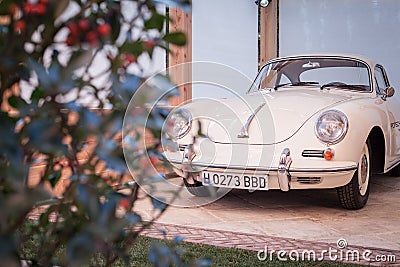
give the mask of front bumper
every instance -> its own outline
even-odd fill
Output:
[[[283,191],[288,191],[291,189],[315,189],[334,188],[346,185],[350,182],[357,168],[356,162],[342,161],[328,161],[317,159],[292,158],[290,149],[286,148],[280,153],[278,162],[270,167],[233,165],[227,164],[210,164],[194,161],[195,155],[192,146],[187,146],[180,156],[181,160],[174,156],[175,160],[167,156],[169,160],[174,166],[175,172],[182,177],[188,177],[187,173],[200,173],[204,171],[235,174],[264,175],[268,175],[269,183],[268,189],[279,189]],[[201,175],[192,175],[192,178],[201,182]]]

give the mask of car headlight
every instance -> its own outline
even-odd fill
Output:
[[[181,138],[186,135],[189,131],[191,127],[192,119],[191,113],[186,109],[182,108],[178,108],[170,113],[168,117],[164,126],[165,132],[168,136],[169,138],[173,139],[177,139]]]
[[[340,142],[345,136],[347,132],[348,126],[348,120],[345,114],[337,110],[329,110],[321,114],[318,118],[315,125],[315,132],[318,139],[325,143],[330,144],[334,144]]]

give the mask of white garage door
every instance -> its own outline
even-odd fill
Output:
[[[245,93],[251,84],[245,82],[244,76],[229,68],[230,67],[238,70],[251,79],[255,77],[257,71],[258,53],[257,49],[258,41],[257,22],[258,24],[257,7],[252,0],[239,0],[234,1],[228,0],[192,0],[192,23],[193,51],[192,58],[194,62],[203,61],[215,62],[222,65],[198,64],[193,65],[193,86],[193,98],[206,97],[223,97],[232,95],[228,90],[232,90],[236,93]],[[223,68],[224,64],[228,68]],[[198,82],[205,81],[205,83]]]
[[[386,67],[391,84],[400,91],[400,0],[279,0],[279,56],[305,53],[328,52],[354,53],[369,57],[381,63]]]

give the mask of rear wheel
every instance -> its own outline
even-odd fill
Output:
[[[369,140],[364,144],[362,152],[359,159],[357,171],[355,172],[352,179],[350,183],[337,189],[339,200],[342,206],[347,209],[354,210],[360,209],[364,207],[367,202],[369,194],[369,185],[371,174],[371,167],[370,160],[371,158]]]
[[[191,178],[185,179],[187,178],[183,178],[184,183],[186,188],[192,195],[202,197],[207,197],[211,196],[217,192],[218,190],[218,188],[207,186],[202,185],[202,183]]]

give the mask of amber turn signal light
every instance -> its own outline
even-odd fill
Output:
[[[334,150],[330,148],[328,148],[324,150],[324,159],[327,160],[331,160],[333,158],[334,154]]]

